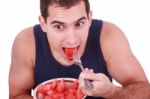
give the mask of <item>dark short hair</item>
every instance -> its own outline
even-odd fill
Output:
[[[68,8],[69,8],[81,2],[82,1],[84,1],[85,5],[86,13],[88,14],[90,10],[90,8],[89,1],[87,0],[40,0],[40,9],[41,15],[44,17],[45,21],[48,16],[48,7],[53,4],[56,4],[61,7]]]

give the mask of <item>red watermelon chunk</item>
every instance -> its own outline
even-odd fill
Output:
[[[73,56],[75,53],[77,49],[78,48],[64,48],[64,52],[67,57],[69,60],[73,60]]]
[[[72,82],[68,85],[69,84],[65,82],[63,78],[62,80],[54,80],[54,81],[50,83],[38,85],[40,86],[38,87],[36,95],[37,99],[81,99],[85,96],[84,95],[81,90],[80,88],[79,90],[79,85],[78,80],[77,80],[73,82]]]

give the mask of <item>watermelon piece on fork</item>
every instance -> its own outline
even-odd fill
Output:
[[[73,56],[75,53],[77,49],[78,48],[64,48],[65,55],[66,55],[69,60],[73,60]]]

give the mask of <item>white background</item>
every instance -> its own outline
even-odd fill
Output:
[[[150,46],[149,41],[150,43],[150,16],[149,12],[150,7],[148,1],[150,0],[90,0],[91,2],[91,8],[93,11],[93,17],[96,18],[101,19],[115,23],[118,26],[123,30],[129,41],[132,50],[134,54],[140,62],[143,67],[148,78],[150,80]],[[10,64],[11,48],[16,35],[23,29],[26,27],[31,26],[38,24],[39,9],[39,0],[1,0],[0,3],[0,80],[0,99],[8,99],[8,76]]]

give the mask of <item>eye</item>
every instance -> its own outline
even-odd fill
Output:
[[[80,27],[85,24],[84,23],[82,20],[82,22],[78,22],[76,23],[76,27]]]
[[[56,28],[58,30],[62,30],[63,28],[63,26],[58,24],[53,27]]]

